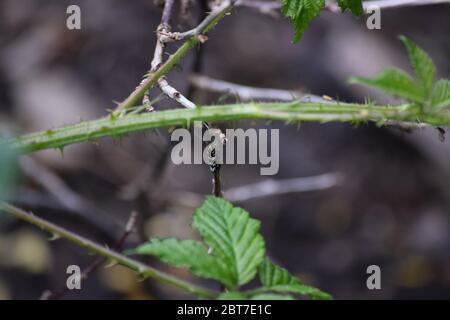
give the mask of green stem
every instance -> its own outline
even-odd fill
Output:
[[[137,272],[142,276],[148,278],[154,278],[160,281],[174,286],[201,297],[210,298],[216,297],[218,293],[214,291],[198,286],[164,273],[142,263],[125,256],[93,242],[54,224],[32,214],[15,207],[0,200],[0,211],[1,211],[11,214],[17,218],[34,225],[57,236],[68,240],[73,243],[90,251],[106,258],[113,262],[117,263]]]
[[[197,31],[198,33],[187,40],[184,43],[178,50],[167,59],[165,63],[160,66],[155,72],[149,74],[123,102],[118,105],[114,112],[116,115],[122,111],[132,107],[141,99],[150,88],[156,84],[158,80],[169,72],[173,67],[176,64],[181,60],[191,48],[200,43],[200,40],[198,34],[206,34],[231,10],[234,4],[234,1],[230,1],[229,3],[219,10],[205,26]]]
[[[417,109],[409,105],[395,106],[375,106],[352,104],[327,104],[293,102],[289,103],[258,103],[238,104],[207,107],[201,107],[194,109],[174,109],[143,114],[129,115],[116,118],[112,116],[92,121],[88,121],[56,129],[25,135],[13,140],[0,141],[0,145],[7,144],[19,153],[29,153],[35,151],[52,148],[63,148],[68,145],[103,137],[119,137],[126,134],[150,129],[181,125],[188,126],[194,121],[218,122],[249,119],[279,120],[289,122],[317,121],[322,122],[336,121],[347,122],[358,122],[373,121],[381,124],[387,121],[400,121],[415,122],[419,121],[437,126],[450,124],[450,113],[434,114],[420,114]]]

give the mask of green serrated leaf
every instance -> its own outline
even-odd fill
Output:
[[[217,297],[218,300],[246,300],[247,298],[247,296],[239,292],[227,292],[222,294]]]
[[[292,296],[288,295],[275,294],[271,293],[265,293],[263,294],[259,294],[252,297],[251,296],[251,300],[295,300]]]
[[[431,99],[433,107],[439,109],[443,108],[450,107],[450,81],[446,79],[442,79],[438,81],[437,81],[434,87],[432,95],[432,99]]]
[[[412,78],[408,74],[401,70],[392,68],[393,69],[386,69],[375,78],[371,79],[356,77],[351,78],[349,81],[354,84],[361,84],[377,88],[398,97],[404,98],[408,100],[416,102],[423,103],[425,99],[420,89]]]
[[[144,244],[131,251],[132,254],[147,255],[152,255],[157,257],[167,264],[176,267],[186,267],[190,269],[192,273],[200,277],[217,280],[227,286],[232,286],[234,282],[226,265],[218,259],[208,253],[208,249],[203,243],[193,240],[179,240],[174,238],[164,239],[153,238],[150,242]]]
[[[274,264],[266,257],[261,265],[259,271],[260,280],[265,289],[277,292],[285,292],[294,293],[307,296],[313,299],[322,300],[327,300],[332,299],[330,295],[316,288],[303,284],[298,278],[293,276],[285,269]]]
[[[216,256],[224,262],[228,267],[232,276],[233,288],[247,283],[253,279],[259,266],[263,260],[265,252],[265,246],[263,237],[259,234],[260,222],[251,218],[247,212],[241,208],[235,207],[229,202],[223,199],[209,196],[200,208],[197,209],[193,217],[193,227],[200,233],[207,245],[213,249],[212,254]]]
[[[290,19],[295,28],[295,34],[293,42],[296,43],[301,39],[304,33],[313,19],[318,16],[325,5],[325,0],[283,0],[282,5],[282,11],[284,15]]]
[[[363,9],[363,5],[362,0],[338,0],[338,4],[342,11],[349,10],[355,15],[358,16],[362,15],[364,11]]]
[[[404,44],[407,49],[409,56],[411,64],[415,72],[417,80],[423,93],[423,96],[426,98],[430,97],[435,79],[436,75],[436,68],[434,63],[428,54],[407,37],[401,35],[400,39]]]

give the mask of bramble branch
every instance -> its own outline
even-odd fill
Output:
[[[192,74],[189,79],[191,84],[199,89],[224,94],[231,94],[237,97],[241,101],[291,101],[296,99],[302,102],[307,102],[329,104],[336,104],[339,102],[327,96],[319,96],[311,94],[307,94],[298,90],[289,90],[269,88],[263,88],[247,86],[229,82],[208,77],[208,76]],[[404,122],[395,120],[386,120],[383,124],[387,126],[393,126],[403,131],[407,132],[428,127],[434,127],[429,124],[425,123]]]
[[[114,111],[115,114],[132,107],[144,96],[147,91],[172,69],[189,50],[199,43],[203,42],[203,35],[209,32],[232,8],[234,4],[235,0],[227,0],[222,2],[219,6],[215,7],[203,22],[196,28],[193,30],[196,30],[191,37],[187,39],[181,47],[173,54],[154,72],[150,71],[148,75],[144,79],[128,97],[121,103],[117,107]]]
[[[444,126],[450,124],[450,111],[443,111],[436,113],[423,113],[415,105],[407,104],[399,106],[377,106],[361,104],[338,103],[333,104],[306,103],[296,101],[287,103],[254,103],[236,104],[206,107],[199,107],[195,109],[175,109],[143,114],[104,118],[99,120],[89,121],[56,129],[25,135],[12,140],[0,141],[0,145],[7,144],[18,152],[25,153],[52,148],[62,148],[68,145],[104,137],[120,137],[126,134],[145,130],[179,125],[188,127],[193,121],[216,122],[250,119],[276,120],[290,122],[303,122],[307,121],[326,122],[334,121],[341,122],[364,122],[371,121],[382,124],[388,121],[397,121],[415,123],[425,123],[435,126]]]
[[[219,293],[190,283],[155,269],[140,262],[125,256],[78,235],[32,214],[10,205],[0,200],[0,212],[8,213],[19,219],[36,226],[46,231],[50,232],[54,236],[66,239],[80,247],[87,249],[88,251],[99,255],[110,261],[124,266],[136,272],[144,278],[154,278],[164,283],[169,284],[196,295],[208,298],[216,297]]]
[[[170,33],[171,28],[170,23],[171,16],[173,10],[174,0],[166,0],[165,3],[161,20],[161,22],[157,29],[157,39],[153,58],[151,64],[151,73],[155,73],[160,67],[163,63],[163,59],[165,47],[166,42],[162,40],[166,34]],[[170,85],[164,76],[157,80],[158,85],[162,92],[170,98],[178,102],[182,105],[188,108],[194,108],[197,106],[184,96],[177,90]],[[147,90],[144,96],[143,104],[148,108],[152,109],[150,105],[149,91]]]
[[[224,191],[224,197],[229,200],[235,202],[240,202],[263,197],[286,194],[291,193],[324,190],[339,185],[343,179],[343,175],[339,173],[329,173],[310,177],[304,177],[285,179],[280,180],[270,179],[264,180],[260,182],[233,188]]]

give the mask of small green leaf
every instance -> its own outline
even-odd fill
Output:
[[[283,0],[282,5],[282,11],[284,15],[290,19],[295,28],[294,44],[297,43],[302,37],[304,33],[313,19],[318,16],[325,5],[325,0]]]
[[[424,98],[421,91],[415,82],[408,74],[401,70],[397,69],[386,69],[374,79],[370,79],[357,77],[350,78],[350,83],[355,84],[361,84],[377,88],[398,97],[404,98],[408,100],[416,102],[423,103],[425,99]]]
[[[292,296],[288,295],[275,294],[271,293],[265,293],[263,294],[259,294],[252,297],[251,296],[251,300],[295,300]]]
[[[416,76],[416,80],[413,80],[409,75],[402,71],[397,69],[388,69],[383,72],[375,79],[355,78],[351,78],[349,82],[375,87],[393,95],[404,98],[411,102],[415,102],[417,107],[423,112],[434,112],[430,108],[441,109],[450,106],[450,83],[448,79],[443,79],[435,82],[436,76],[436,67],[430,56],[407,37],[401,36],[400,38],[407,49],[412,67]]]
[[[247,296],[239,292],[227,292],[218,296],[217,300],[246,300],[247,298]]]
[[[443,108],[450,107],[450,81],[446,79],[442,79],[435,83],[432,95],[432,106],[439,109]]]
[[[436,75],[436,68],[434,63],[430,57],[425,51],[420,48],[412,41],[404,36],[399,37],[406,47],[408,52],[411,64],[415,72],[417,80],[421,89],[422,87],[424,97],[428,98],[431,94]]]
[[[338,4],[343,12],[346,10],[350,10],[354,15],[358,16],[362,15],[364,11],[363,8],[362,0],[338,0]]]
[[[180,240],[172,238],[162,240],[154,237],[150,242],[144,244],[131,251],[132,254],[147,255],[152,255],[158,257],[164,262],[175,267],[189,267],[192,273],[200,277],[217,280],[227,286],[233,286],[232,279],[227,267],[217,258],[209,254],[206,246],[200,242],[192,240]]]
[[[260,280],[265,289],[272,291],[284,293],[285,292],[294,293],[307,296],[313,299],[327,300],[332,299],[330,295],[316,288],[305,285],[296,277],[292,276],[285,268],[274,265],[267,257],[261,265],[259,272]]]
[[[263,260],[265,252],[265,245],[263,237],[259,234],[260,222],[251,218],[247,212],[241,208],[235,207],[229,202],[223,199],[209,196],[200,208],[197,209],[193,217],[193,226],[200,234],[208,246],[212,248],[212,254],[216,256],[224,262],[228,267],[232,276],[232,280],[234,284],[233,288],[247,283],[253,279],[257,272],[259,266]]]

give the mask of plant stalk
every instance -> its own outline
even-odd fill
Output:
[[[61,149],[68,145],[105,137],[120,137],[126,134],[150,129],[174,126],[188,126],[194,121],[217,122],[251,119],[276,120],[289,122],[303,122],[307,121],[328,122],[333,121],[354,123],[371,121],[381,124],[394,121],[400,121],[406,123],[425,123],[435,126],[444,126],[450,124],[450,112],[423,114],[412,105],[393,106],[378,106],[338,103],[339,104],[327,104],[291,102],[289,103],[254,103],[225,105],[209,107],[199,107],[195,109],[174,109],[144,114],[128,115],[116,118],[112,116],[109,117],[36,133],[24,135],[15,139],[0,141],[0,146],[6,144],[18,153],[28,153],[44,149],[55,148]]]
[[[8,213],[19,219],[29,223],[49,232],[57,237],[63,238],[77,245],[86,249],[90,252],[97,254],[104,257],[112,262],[122,265],[136,272],[140,275],[146,278],[154,278],[164,283],[169,284],[196,295],[207,298],[213,298],[217,296],[217,292],[195,285],[162,272],[133,259],[111,250],[81,236],[67,230],[32,214],[1,201],[0,202],[0,211]]]

